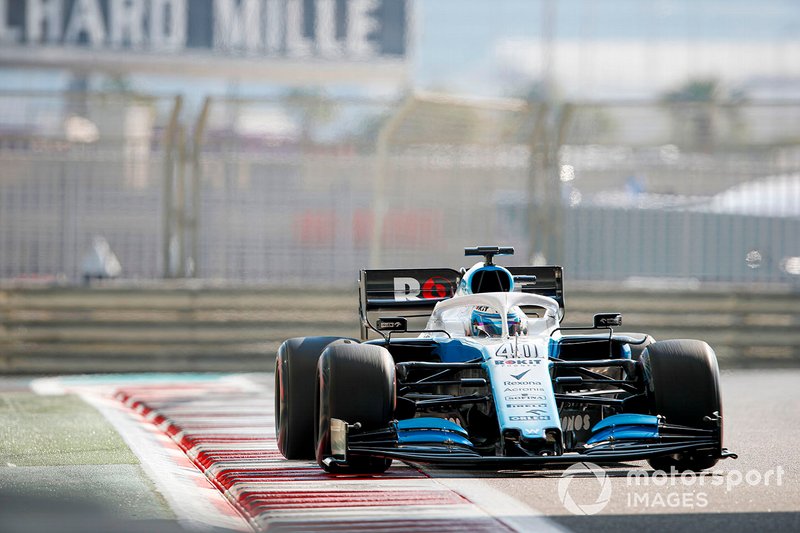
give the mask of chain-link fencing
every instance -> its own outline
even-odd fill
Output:
[[[0,250],[0,278],[76,279],[80,276],[83,257],[89,250],[94,236],[104,236],[124,263],[126,276],[152,278],[160,275],[162,180],[167,150],[164,143],[164,132],[175,109],[176,99],[136,95],[3,93],[0,97]]]
[[[546,104],[506,99],[481,99],[429,94],[410,95],[398,101],[335,98],[313,91],[295,91],[280,97],[255,99],[213,98],[189,103],[180,98],[117,94],[0,94],[0,278],[81,278],[82,259],[96,234],[106,238],[128,278],[192,277],[292,285],[346,286],[354,282],[358,268],[464,264],[463,246],[498,243],[517,246],[517,262],[559,262],[571,280],[679,279],[686,281],[791,283],[800,278],[800,103],[626,102]]]

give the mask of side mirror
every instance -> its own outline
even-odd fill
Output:
[[[593,320],[593,327],[596,329],[608,328],[613,327],[618,327],[622,325],[622,313],[599,313],[594,315]]]
[[[382,317],[377,319],[376,323],[376,327],[379,331],[400,332],[406,332],[408,327],[407,319],[403,317]]]

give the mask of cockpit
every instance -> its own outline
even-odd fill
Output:
[[[468,334],[473,337],[497,338],[503,336],[503,315],[492,308],[484,306],[475,306],[472,311],[470,317],[470,323]],[[510,310],[505,318],[508,334],[510,336],[527,335],[527,317],[521,309]]]
[[[446,331],[450,337],[468,337],[478,340],[504,338],[520,336],[537,335],[557,327],[559,308],[558,303],[549,297],[527,293],[490,292],[478,294],[458,295],[453,298],[438,303],[432,313],[425,329],[429,331]],[[424,333],[425,337],[436,337],[435,333]]]

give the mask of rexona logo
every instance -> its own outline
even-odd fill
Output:
[[[395,300],[402,301],[406,301],[420,299],[433,299],[449,297],[453,295],[453,287],[451,281],[441,276],[434,276],[426,280],[421,284],[416,278],[408,277],[397,277],[393,279],[394,287]]]
[[[541,386],[543,382],[539,381],[505,381],[503,386]],[[520,379],[515,376],[511,376],[517,379]]]

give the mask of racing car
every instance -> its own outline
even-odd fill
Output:
[[[621,313],[598,313],[589,327],[562,327],[565,312],[562,268],[558,266],[500,267],[493,258],[514,253],[512,247],[482,246],[465,248],[465,255],[484,257],[469,269],[430,268],[360,271],[359,308],[361,339],[323,336],[288,339],[278,349],[275,370],[276,431],[279,450],[286,459],[314,459],[329,473],[383,473],[395,459],[409,462],[484,468],[530,467],[587,461],[594,463],[647,460],[655,470],[700,470],[712,467],[719,459],[736,455],[722,447],[723,425],[718,366],[713,349],[699,340],[654,340],[650,335],[614,332],[622,323]]]

